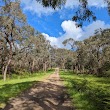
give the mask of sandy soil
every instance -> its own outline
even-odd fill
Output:
[[[32,87],[31,88],[20,95],[18,97],[11,99],[4,109],[5,110],[74,110],[72,106],[71,105],[71,101],[68,94],[64,91],[67,89],[63,86],[62,80],[61,82],[59,75],[59,70],[60,69],[56,68],[55,72],[48,77],[48,78],[43,81],[38,82]]]

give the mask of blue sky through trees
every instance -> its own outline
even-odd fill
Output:
[[[54,10],[50,8],[46,8],[41,5],[41,4],[36,2],[36,0],[22,0],[21,3],[22,8],[24,13],[25,13],[27,17],[28,23],[32,26],[37,30],[41,32],[46,38],[46,39],[50,40],[52,45],[56,45],[59,47],[63,47],[62,42],[64,40],[68,38],[73,38],[76,40],[82,40],[89,37],[90,36],[94,34],[94,30],[101,28],[103,29],[110,28],[110,17],[108,14],[107,10],[107,6],[104,2],[104,0],[88,0],[89,7],[91,8],[96,15],[98,20],[89,22],[84,22],[84,24],[82,28],[77,28],[75,24],[77,23],[73,21],[72,22],[72,18],[76,11],[78,7],[78,0],[67,0],[67,1],[64,7],[61,8],[63,9],[58,9]]]

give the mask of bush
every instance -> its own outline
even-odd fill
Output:
[[[73,81],[72,79],[71,83],[73,84],[73,89],[74,89],[79,92],[82,92],[83,94],[83,98],[84,96],[87,101],[88,99],[88,103],[95,107],[96,109],[97,110],[109,110],[110,108],[109,109],[110,105],[110,102],[109,104],[110,98],[109,100],[110,95],[109,92],[106,91],[103,87],[99,87],[95,85],[94,86],[90,86],[92,85],[85,79],[82,80],[78,81],[80,80],[75,80]]]

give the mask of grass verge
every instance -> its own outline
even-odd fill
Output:
[[[107,78],[100,77],[100,78],[95,76],[89,75],[80,75],[82,74],[78,75],[71,73],[73,72],[68,72],[60,71],[60,77],[64,80],[64,84],[66,85],[68,92],[69,93],[71,98],[72,98],[73,105],[76,109],[77,110],[110,110],[110,78],[105,77]]]
[[[24,76],[20,76],[18,75],[17,77],[17,74],[15,78],[15,76],[11,79],[7,79],[7,81],[5,82],[2,80],[0,80],[0,108],[4,108],[4,107],[9,99],[10,98],[12,98],[16,96],[22,92],[23,91],[29,88],[35,83],[37,83],[37,81],[41,81],[47,77],[52,73],[53,73],[54,70],[50,70],[45,73],[42,72],[36,73],[29,75],[29,74]]]

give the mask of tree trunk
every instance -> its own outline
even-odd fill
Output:
[[[78,72],[78,67],[79,66],[75,65],[75,70],[77,74]]]
[[[4,74],[3,78],[5,82],[6,80],[7,70],[9,65],[11,61],[11,59],[9,59],[7,64],[6,65],[4,72],[3,76]]]
[[[75,69],[74,65],[73,64],[72,66],[73,74]]]
[[[47,70],[47,63],[45,63],[47,62],[43,63],[43,71],[46,72]]]
[[[63,61],[63,68],[61,68],[65,70],[63,71],[66,71],[65,67],[65,63]]]
[[[32,72],[34,72],[34,67],[35,63],[33,59],[33,61],[31,71]]]
[[[82,68],[82,73],[85,73],[85,69],[83,65]]]
[[[2,69],[2,76],[4,76],[4,68],[5,68],[3,64]]]
[[[45,61],[44,66],[45,73],[47,70],[47,63]]]
[[[81,66],[82,65],[78,64],[78,73],[79,71],[81,74],[82,70],[81,72],[82,68],[81,70]]]

